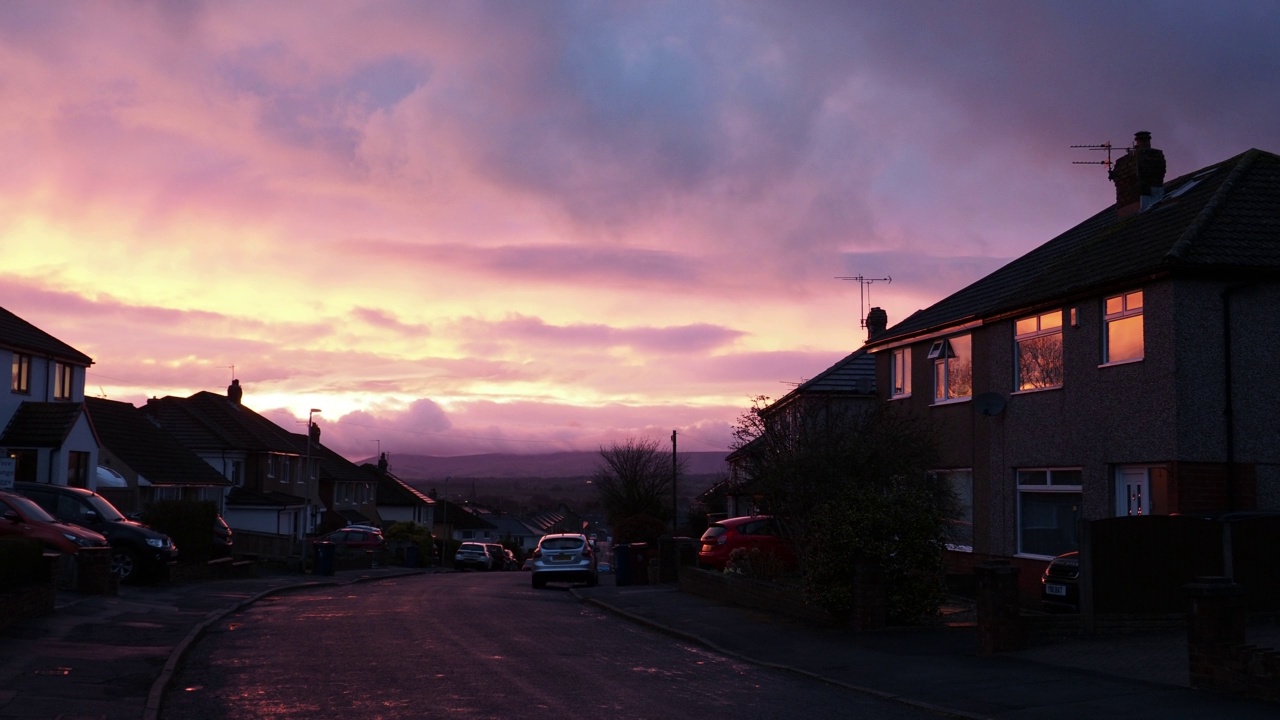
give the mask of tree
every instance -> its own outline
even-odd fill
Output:
[[[650,438],[629,438],[623,442],[600,448],[601,462],[592,478],[618,542],[643,541],[655,540],[672,518],[673,509],[670,505],[673,474],[671,453],[663,452],[658,441]],[[682,471],[686,463],[685,458],[676,458],[675,473]]]
[[[781,407],[770,404],[768,398],[758,397],[736,425],[734,449],[743,464],[744,474],[760,508],[778,517],[783,532],[794,542],[809,599],[837,613],[852,607],[854,567],[860,562],[878,565],[886,580],[890,617],[904,621],[936,610],[943,591],[940,564],[946,526],[953,500],[950,489],[929,474],[936,452],[933,429],[925,419],[883,402],[856,402],[830,397],[797,397]]]

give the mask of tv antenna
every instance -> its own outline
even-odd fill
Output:
[[[1098,145],[1071,145],[1070,147],[1074,149],[1083,149],[1097,151],[1105,151],[1107,156],[1105,160],[1089,161],[1073,161],[1072,164],[1097,164],[1106,166],[1108,173],[1112,170],[1113,164],[1112,153],[1121,149],[1115,147],[1108,141]],[[1127,153],[1129,148],[1122,149]]]
[[[860,326],[866,328],[866,307],[870,302],[870,286],[875,282],[881,282],[892,283],[892,278],[887,276],[883,278],[867,278],[860,275],[858,276],[838,276],[834,279],[857,281],[860,285]]]

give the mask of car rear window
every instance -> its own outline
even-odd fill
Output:
[[[540,547],[544,550],[575,550],[581,548],[583,541],[578,538],[554,538],[550,539],[544,539]]]
[[[716,538],[727,532],[727,528],[719,525],[713,525],[706,530],[702,536],[701,540],[711,540]]]
[[[486,552],[483,546],[473,543],[463,543],[460,547],[460,551],[477,552]]]

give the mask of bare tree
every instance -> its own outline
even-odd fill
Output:
[[[672,517],[670,502],[673,474],[671,453],[664,452],[658,441],[650,438],[629,438],[622,442],[599,448],[601,461],[593,477],[603,507],[615,529],[615,535],[624,536],[632,533],[624,532],[628,523],[641,525],[635,534],[646,535],[659,533]],[[681,472],[686,464],[686,458],[676,457],[675,473]]]

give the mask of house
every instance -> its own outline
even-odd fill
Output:
[[[10,460],[13,479],[96,489],[98,443],[83,405],[86,370],[93,362],[91,358],[5,309],[0,307],[0,362],[12,368],[10,393],[0,393],[0,448],[4,453],[0,458]]]
[[[490,542],[498,542],[496,527],[483,518],[472,513],[465,507],[440,498],[436,498],[432,508],[434,513],[432,525],[436,530],[436,535],[442,540]]]
[[[876,360],[864,347],[853,352],[812,378],[800,384],[778,400],[756,409],[762,427],[769,427],[771,432],[785,432],[779,428],[794,426],[800,417],[815,417],[828,412],[860,412],[871,407],[876,402]],[[760,451],[766,438],[757,438],[730,453],[726,458],[730,471],[730,475],[697,497],[707,507],[710,521],[753,514],[758,511],[756,494],[751,490],[751,454]],[[865,321],[869,337],[882,333],[887,326],[887,315],[882,308],[872,308]]]
[[[1280,426],[1270,419],[1280,402],[1280,386],[1268,374],[1280,349],[1280,156],[1255,149],[1165,182],[1165,157],[1144,131],[1112,170],[1117,202],[1014,261],[871,338],[865,348],[874,354],[880,398],[929,417],[941,433],[939,479],[951,484],[964,504],[954,521],[972,526],[971,545],[948,550],[948,568],[959,573],[986,559],[1008,560],[1018,567],[1024,596],[1038,595],[1039,573],[1051,557],[1078,548],[1080,521],[1130,515],[1205,513],[1252,509],[1280,509]]]
[[[318,425],[312,424],[312,439],[308,447],[306,435],[294,435],[295,439],[303,447],[304,458],[313,458],[320,498],[325,507],[320,522],[327,528],[335,528],[350,524],[382,526],[384,519],[380,516],[377,497],[378,480],[368,474],[366,470],[319,443],[320,430]]]
[[[98,490],[123,512],[128,513],[140,510],[148,504],[162,500],[210,501],[222,512],[224,496],[231,482],[149,418],[133,404],[98,398],[86,398],[84,405],[101,444],[99,451],[99,472],[120,478],[115,487],[103,487],[109,483],[100,482]]]
[[[169,396],[149,399],[142,411],[231,482],[224,504],[224,518],[244,538],[244,531],[292,539],[295,554],[300,554],[302,540],[315,529],[325,508],[320,496],[317,458],[306,454],[304,442],[300,444],[295,436],[242,404],[243,392],[238,380],[233,380],[226,396],[204,391],[185,398]]]
[[[367,463],[361,466],[362,471],[376,483],[376,497],[378,513],[385,523],[407,522],[425,527],[434,532],[434,506],[436,501],[412,486],[401,480],[389,471],[386,455],[382,453],[377,466]]]

